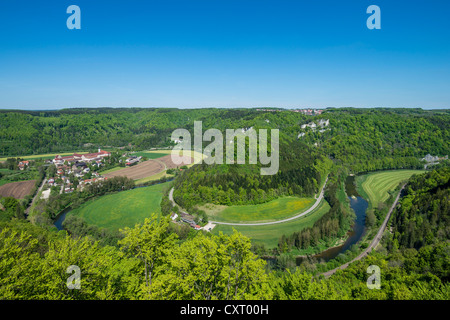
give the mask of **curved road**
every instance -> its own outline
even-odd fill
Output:
[[[368,247],[359,255],[355,258],[349,262],[342,265],[334,269],[322,274],[326,277],[328,277],[335,273],[336,271],[340,269],[342,270],[346,268],[352,263],[356,261],[361,259],[366,256],[378,245],[382,238],[383,234],[391,215],[399,200],[402,191],[405,187],[406,185],[407,184],[403,185],[398,194],[388,213],[387,214],[385,219],[376,235]]]
[[[274,224],[287,222],[298,218],[308,214],[316,208],[322,200],[324,195],[324,190],[328,180],[328,177],[327,177],[319,196],[316,200],[316,202],[309,208],[305,211],[299,214],[292,217],[280,220],[270,222],[252,223],[232,223],[213,221],[208,221],[213,224],[231,225],[252,226],[270,225]],[[172,188],[169,193],[169,199],[173,204],[178,206],[173,199],[173,194],[174,188]]]

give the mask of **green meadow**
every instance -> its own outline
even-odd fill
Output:
[[[146,187],[138,188],[131,190],[119,192],[114,194],[106,195],[96,199],[87,202],[80,207],[71,211],[70,215],[74,214],[83,218],[89,224],[95,225],[113,230],[117,230],[126,227],[134,227],[136,223],[141,223],[153,213],[161,213],[160,206],[163,193],[168,184],[166,183]]]
[[[275,221],[291,217],[304,211],[313,205],[316,200],[313,198],[283,197],[266,203],[254,205],[244,205],[224,206],[206,205],[201,208],[207,213],[211,220],[225,222],[245,223],[250,222],[266,222]]]
[[[394,170],[390,171],[385,171],[372,173],[365,175],[357,177],[357,185],[360,186],[358,191],[362,191],[362,196],[366,196],[368,199],[372,208],[376,208],[378,204],[386,201],[389,197],[389,193],[396,189],[400,182],[408,180],[411,176],[415,174],[419,174],[425,172],[424,170]]]
[[[324,200],[322,200],[318,207],[307,215],[287,222],[273,224],[269,225],[253,226],[244,226],[216,225],[212,232],[214,234],[219,234],[219,232],[223,232],[225,234],[232,234],[233,229],[252,239],[252,242],[256,243],[263,244],[268,248],[273,248],[277,246],[279,240],[282,235],[289,235],[295,232],[311,226],[322,216],[329,211],[330,207],[328,203]]]

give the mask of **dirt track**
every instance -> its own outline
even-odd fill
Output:
[[[110,178],[118,176],[125,176],[131,179],[135,180],[144,178],[152,176],[161,172],[167,169],[175,168],[184,164],[177,165],[173,163],[171,159],[171,154],[163,157],[156,159],[149,160],[130,167],[125,168],[109,173],[103,175],[107,178]]]
[[[22,181],[9,183],[2,186],[0,186],[0,195],[3,197],[13,197],[17,199],[23,199],[26,195],[30,194],[32,189],[34,186],[36,182],[35,180],[31,180],[27,181]]]

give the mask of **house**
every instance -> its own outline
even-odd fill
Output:
[[[26,166],[27,168],[29,165],[29,161],[21,161],[20,163],[19,161],[18,167],[20,170],[24,170]]]
[[[93,161],[101,160],[102,158],[110,156],[111,154],[110,152],[104,151],[100,149],[99,148],[97,153],[92,153],[84,154],[81,156],[81,160],[90,162]]]
[[[68,187],[64,189],[64,192],[67,193],[71,193],[75,190],[72,189],[74,188]]]
[[[141,157],[131,157],[127,159],[126,166],[131,166],[138,163],[140,161]]]
[[[65,162],[70,163],[68,164],[75,162],[75,158],[72,156],[64,156],[57,155],[53,161],[54,164],[58,166],[59,165],[64,165]]]
[[[181,219],[182,221],[187,223],[191,225],[195,225],[194,217],[191,215],[184,213],[179,214],[181,215]]]
[[[171,218],[174,222],[178,216],[176,213],[173,213],[171,216]]]
[[[87,167],[87,164],[84,162],[78,162],[74,164],[75,168],[75,169],[74,168],[73,166],[72,169],[74,170],[80,169],[83,169]]]

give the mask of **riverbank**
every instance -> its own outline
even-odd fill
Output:
[[[322,274],[326,277],[328,277],[335,273],[337,270],[341,270],[346,268],[352,263],[359,260],[368,255],[371,251],[377,247],[381,240],[386,227],[389,220],[393,211],[397,204],[401,196],[402,192],[406,185],[407,184],[403,185],[398,194],[388,213],[385,218],[379,230],[367,249],[366,249],[354,259],[334,269],[329,271]]]

